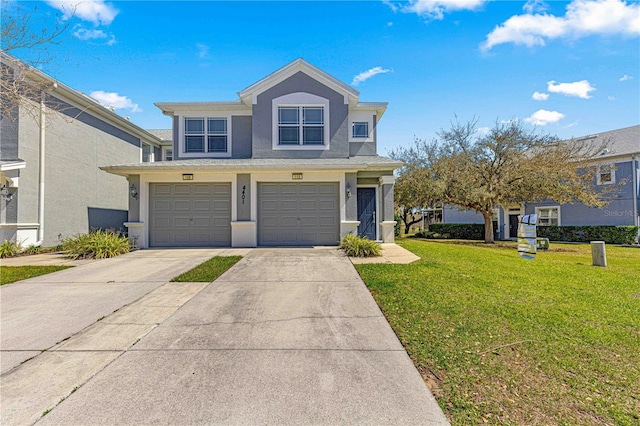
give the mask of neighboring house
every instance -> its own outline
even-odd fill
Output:
[[[155,161],[173,161],[173,131],[170,129],[147,129],[147,131],[161,140],[162,142],[161,148],[159,152],[160,153],[156,152],[157,155],[154,157]]]
[[[496,208],[495,219],[498,226],[497,233],[501,239],[517,238],[518,215],[538,214],[538,226],[556,225],[561,226],[595,226],[599,225],[640,226],[640,125],[630,127],[577,138],[577,141],[592,142],[594,146],[599,146],[604,140],[609,146],[592,162],[597,168],[592,182],[597,189],[618,186],[606,196],[610,203],[602,208],[589,207],[581,203],[562,204],[552,201],[536,203],[529,202],[518,205]],[[484,223],[482,215],[470,210],[459,210],[454,206],[445,206],[441,213],[443,223]]]
[[[139,247],[188,246],[225,246],[240,247],[273,246],[337,245],[341,236],[352,231],[386,243],[394,240],[393,196],[394,172],[402,163],[377,155],[377,125],[388,104],[360,102],[358,91],[299,58],[238,93],[240,100],[229,102],[199,102],[157,103],[158,108],[173,119],[172,162],[111,165],[102,169],[126,177],[139,193],[139,198],[129,198],[129,235],[135,238]]]
[[[10,113],[0,117],[0,241],[8,240],[19,243],[24,247],[31,245],[52,246],[58,244],[61,238],[87,232],[93,228],[113,228],[124,229],[123,224],[127,219],[129,185],[126,179],[101,171],[99,166],[120,162],[152,161],[155,151],[160,155],[162,141],[84,94],[69,87],[1,51],[0,58],[5,71],[2,76],[9,79],[12,74],[35,84],[38,89],[37,99],[26,99]],[[3,93],[1,102],[9,102]]]

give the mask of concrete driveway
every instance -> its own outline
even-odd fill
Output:
[[[142,298],[4,375],[2,386],[2,424],[33,423],[62,424],[448,424],[442,412],[348,259],[335,249],[255,249],[214,283],[170,283],[161,285]],[[51,395],[28,395],[40,392],[39,387],[59,390],[48,414],[40,418],[44,399],[53,400]],[[177,293],[183,294],[180,304],[169,306]]]

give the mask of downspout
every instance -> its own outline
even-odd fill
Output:
[[[45,188],[45,144],[46,114],[45,105],[46,95],[45,91],[42,91],[40,105],[40,121],[39,144],[39,175],[38,198],[38,241],[33,245],[37,246],[41,246],[44,239],[44,218]]]
[[[632,170],[633,192],[633,202],[634,226],[640,226],[639,220],[638,205],[638,193],[640,188],[638,186],[638,172],[640,169],[637,164],[638,158],[635,154],[632,157]]]

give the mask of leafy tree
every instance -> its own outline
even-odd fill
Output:
[[[416,140],[412,147],[397,149],[390,154],[394,158],[404,161],[407,166],[401,171],[400,182],[404,175],[420,173],[420,184],[416,190],[432,194],[430,201],[456,205],[462,209],[471,209],[483,215],[485,226],[485,242],[494,243],[492,215],[495,207],[553,198],[558,203],[582,202],[587,205],[599,207],[605,205],[602,192],[596,191],[593,180],[594,169],[588,162],[601,152],[605,145],[596,146],[575,140],[559,142],[556,137],[527,129],[521,121],[496,122],[493,128],[486,133],[478,133],[475,119],[466,123],[452,122],[450,129],[438,132],[439,138],[431,142]]]

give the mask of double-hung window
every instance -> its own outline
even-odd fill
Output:
[[[228,127],[227,118],[186,117],[184,121],[184,152],[188,154],[191,153],[228,153]]]
[[[324,106],[278,106],[278,145],[324,145],[324,125]]]
[[[538,216],[538,226],[559,226],[560,220],[559,207],[541,207],[536,209]]]

